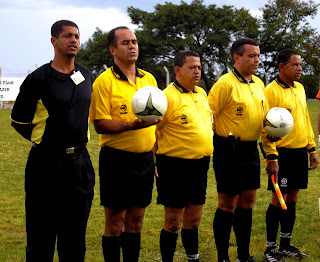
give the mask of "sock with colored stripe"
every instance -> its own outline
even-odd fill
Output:
[[[229,260],[228,253],[230,237],[233,219],[233,213],[224,211],[218,208],[217,208],[214,219],[213,224],[213,228],[215,241],[218,254],[218,261],[227,260]]]
[[[163,229],[162,230],[160,234],[160,249],[162,258],[162,262],[172,262],[173,260],[174,255],[176,247],[177,237],[178,239],[178,234],[167,231]]]
[[[182,242],[187,255],[188,262],[197,262],[199,261],[198,244],[198,228],[192,229],[186,229],[182,228],[181,233]]]
[[[286,203],[287,207],[287,209],[286,211],[282,211],[282,214],[280,220],[281,227],[280,238],[280,246],[283,247],[287,247],[291,244],[290,243],[292,237],[292,233],[295,221],[296,215],[296,203],[292,202],[288,203]]]
[[[238,208],[238,206],[235,210],[234,215],[233,227],[236,238],[237,245],[238,257],[240,260],[247,259],[250,255],[249,250],[250,240],[252,225],[252,209],[248,209]]]
[[[269,204],[269,206],[266,215],[266,222],[267,242],[267,248],[274,248],[275,245],[276,247],[276,242],[278,231],[280,219],[282,213],[282,209],[279,207]]]

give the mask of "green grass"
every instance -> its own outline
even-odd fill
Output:
[[[26,244],[24,198],[24,170],[30,147],[30,143],[17,134],[10,125],[10,118],[11,110],[0,110],[0,215],[0,261],[10,262],[17,261],[25,261],[25,248]],[[320,261],[320,219],[318,205],[318,198],[320,194],[320,174],[319,169],[309,172],[309,188],[300,192],[300,197],[297,207],[297,217],[293,235],[292,243],[311,256],[307,261]],[[103,209],[99,204],[98,158],[99,151],[98,137],[91,124],[91,140],[88,147],[96,173],[95,196],[88,224],[87,235],[87,245],[86,262],[98,262],[103,261],[100,241],[104,230],[104,218]],[[213,171],[210,164],[207,197],[207,201],[204,207],[202,221],[199,228],[199,247],[201,261],[206,262],[216,261],[217,257],[212,229],[212,223],[217,204],[217,196]],[[163,207],[156,205],[156,189],[154,195],[152,203],[147,209],[142,234],[142,248],[140,254],[140,261],[161,261],[159,249],[159,236],[163,223]],[[251,241],[251,254],[259,261],[263,261],[262,256],[266,244],[265,221],[265,215],[270,199],[270,192],[266,191],[267,177],[265,173],[265,166],[262,160],[261,173],[261,188],[257,192],[257,198],[253,213],[253,227]],[[312,123],[316,136],[318,133],[316,127],[319,108],[319,101],[309,101],[308,104]],[[179,237],[174,261],[186,261],[184,250]],[[234,235],[232,232],[230,246],[230,255],[231,261],[236,261],[236,244]],[[57,256],[54,261],[58,261]]]

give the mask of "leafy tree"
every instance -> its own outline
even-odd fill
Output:
[[[97,27],[93,35],[88,41],[81,45],[80,50],[76,58],[76,62],[89,68],[92,72],[95,78],[101,73],[105,70],[103,65],[110,66],[113,64],[113,58],[109,52],[107,45],[107,33],[102,31]]]
[[[247,10],[242,8],[238,10],[231,6],[224,6],[220,9],[214,5],[205,6],[202,0],[194,0],[190,5],[182,1],[180,5],[176,5],[169,2],[163,5],[159,4],[155,5],[155,11],[150,13],[131,6],[127,10],[133,24],[138,26],[136,33],[140,47],[140,53],[139,64],[154,74],[158,80],[162,77],[164,73],[160,73],[161,69],[164,65],[173,73],[173,67],[172,62],[175,54],[179,51],[189,49],[199,52],[203,66],[202,76],[204,87],[208,91],[219,75],[228,71],[231,64],[229,56],[229,51],[230,45],[236,38],[245,36],[255,38],[258,34],[258,28],[257,19],[252,17]],[[156,69],[160,75],[154,73]]]
[[[259,40],[260,41],[261,57],[261,64],[265,71],[272,77],[277,73],[278,69],[277,70],[276,57],[278,52],[283,49],[288,48],[294,49],[301,53],[303,58],[307,51],[308,43],[311,43],[313,39],[317,37],[317,33],[309,24],[307,20],[309,17],[313,18],[317,13],[317,9],[319,5],[311,1],[306,2],[298,0],[269,0],[265,7],[260,9],[263,13],[262,18],[260,22],[261,26],[260,30],[261,32]]]
[[[269,76],[269,79],[273,79],[277,73],[276,56],[279,51],[285,48],[296,49],[302,56],[304,64],[303,66],[306,77],[302,78],[306,88],[308,97],[312,97],[318,86],[317,78],[320,71],[320,36],[308,23],[307,18],[314,18],[320,5],[310,1],[306,2],[298,0],[271,0],[261,9],[262,17],[258,19],[251,16],[248,10],[243,8],[239,9],[226,5],[219,7],[212,5],[205,6],[202,0],[193,0],[190,5],[183,1],[178,5],[167,2],[163,4],[156,4],[154,12],[148,12],[132,7],[128,7],[128,12],[133,24],[137,25],[136,35],[139,43],[140,54],[137,62],[138,66],[152,73],[156,78],[161,89],[166,86],[166,74],[163,68],[165,65],[171,73],[171,80],[174,76],[173,63],[174,55],[179,51],[189,49],[199,52],[203,66],[201,86],[208,91],[221,74],[226,73],[232,66],[229,51],[232,42],[241,37],[248,37],[260,41],[261,58],[260,75],[262,79],[266,80],[266,72]],[[104,70],[103,65],[111,66],[114,62],[106,46],[106,33],[97,28],[92,37],[85,44],[81,45],[76,61],[88,67],[96,77]]]
[[[304,44],[304,59],[306,63],[305,62],[304,69],[304,74],[302,77],[302,82],[306,88],[306,91],[308,98],[315,98],[320,88],[320,60],[319,62],[320,56],[320,37],[319,35],[312,39],[311,38],[311,42],[307,43]]]
[[[307,98],[315,98],[319,90],[319,78],[318,74],[303,74],[300,81],[304,86],[305,88]]]
[[[308,66],[307,68],[309,73],[313,71],[319,73],[320,73],[320,60],[319,62],[320,54],[320,36],[318,35],[309,40],[311,41],[309,42],[304,43],[303,48],[303,54],[305,61],[306,62]]]

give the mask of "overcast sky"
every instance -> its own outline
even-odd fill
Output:
[[[50,30],[51,26],[55,21],[63,19],[71,20],[79,26],[81,43],[85,43],[98,27],[103,31],[108,31],[117,26],[124,25],[134,29],[127,14],[127,7],[132,6],[151,13],[157,3],[164,4],[168,2],[176,4],[180,4],[180,0],[169,0],[165,1],[153,0],[67,0],[0,0],[0,65],[3,77],[24,77],[31,71],[35,70],[36,66],[40,66],[52,60],[53,56],[53,48],[50,41]],[[204,0],[204,5],[215,4],[220,7],[223,5],[231,5],[237,8],[243,7],[250,10],[251,14],[256,17],[261,15],[259,8],[263,7],[269,0]],[[320,14],[318,14],[315,20],[312,21],[312,26],[320,32]],[[191,3],[191,0],[185,0],[184,2]],[[320,0],[316,0],[313,2],[319,2]]]

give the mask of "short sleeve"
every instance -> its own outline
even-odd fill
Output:
[[[111,102],[110,91],[109,93],[111,83],[107,77],[103,77],[100,75],[95,81],[93,84],[93,91],[91,99],[90,112],[90,119],[91,121],[95,120],[106,119],[111,119]]]

